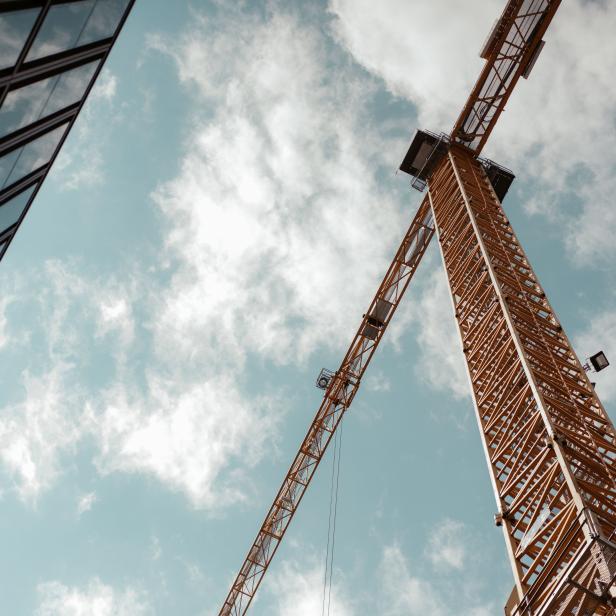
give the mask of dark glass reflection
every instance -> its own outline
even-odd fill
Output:
[[[30,32],[38,14],[41,9],[29,9],[0,14],[0,70],[9,67],[14,66]]]
[[[75,47],[95,6],[95,0],[82,0],[84,1],[57,5],[51,7],[27,57],[28,61],[60,52]]]
[[[129,0],[98,0],[95,8],[89,20],[78,43],[82,45],[113,36],[118,26]]]
[[[10,242],[32,196],[46,175],[52,160],[101,64],[106,58],[120,24],[133,0],[66,0],[9,2],[0,0],[0,74],[3,84],[0,93],[0,260]],[[86,58],[95,58],[87,64],[75,66]],[[29,185],[28,189],[15,194],[24,185]],[[20,56],[25,58],[24,64],[17,64]]]
[[[36,186],[32,186],[0,206],[0,235],[2,235],[8,228],[17,223],[31,196]]]
[[[83,0],[81,1],[62,4],[51,7],[37,37],[34,42],[27,59],[28,61],[67,50],[113,36],[129,0]]]
[[[9,92],[0,110],[0,138],[12,132],[24,127],[41,118],[49,115],[79,101],[82,97],[88,84],[96,69],[98,60],[55,76]]]
[[[20,148],[0,158],[0,189],[12,184],[31,172],[39,168],[47,163],[51,157],[65,130],[67,125],[64,124]]]

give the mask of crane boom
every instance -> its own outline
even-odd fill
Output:
[[[505,106],[520,76],[528,76],[542,48],[542,37],[550,23],[560,3],[560,0],[509,0],[501,16],[495,24],[480,54],[487,61],[452,131],[452,140],[461,143],[479,155]]]
[[[219,616],[239,616],[245,614],[300,502],[312,478],[343,415],[349,407],[359,388],[361,379],[434,234],[429,202],[425,197],[382,281],[338,370],[333,374],[316,415],[247,555],[220,611]]]

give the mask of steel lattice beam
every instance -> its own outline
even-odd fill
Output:
[[[359,387],[361,379],[434,234],[428,198],[424,199],[361,323],[359,328],[339,368],[326,391],[323,400],[294,460],[229,592],[219,616],[239,616],[245,614],[300,502],[312,478],[343,415],[350,405]]]
[[[429,195],[473,394],[475,407],[489,470],[517,589],[507,613],[528,616],[584,614],[612,614],[612,586],[616,572],[616,493],[615,482],[616,433],[544,293],[479,162],[469,150],[454,144],[429,181]]]
[[[500,18],[497,22],[486,45],[483,55],[487,61],[452,131],[452,139],[465,145],[479,155],[505,106],[518,80],[535,60],[540,50],[541,39],[560,4],[560,0],[509,0]]]

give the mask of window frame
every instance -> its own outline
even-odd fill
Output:
[[[6,253],[15,235],[27,214],[66,139],[70,133],[76,119],[101,72],[110,52],[118,37],[134,5],[135,0],[129,0],[112,36],[30,61],[25,60],[40,30],[51,7],[56,5],[84,1],[82,0],[10,0],[0,5],[0,14],[21,10],[37,8],[41,9],[14,66],[0,70],[0,108],[4,103],[5,99],[10,91],[49,77],[60,74],[93,61],[99,61],[80,99],[76,102],[48,116],[42,118],[4,136],[0,141],[0,156],[4,156],[14,150],[24,146],[47,133],[66,123],[66,129],[46,163],[12,184],[5,186],[0,192],[0,203],[5,203],[34,184],[34,189],[17,222],[0,235],[0,262]]]

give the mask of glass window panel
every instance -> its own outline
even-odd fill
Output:
[[[48,102],[43,111],[45,116],[56,112],[80,100],[83,96],[87,87],[91,80],[100,61],[95,61],[66,72],[61,75],[56,86],[52,92]]]
[[[64,73],[9,92],[3,105],[0,109],[0,138],[41,118],[49,115],[80,100],[99,62],[95,61],[86,65],[78,67]]]
[[[0,235],[6,231],[7,229],[18,221],[30,198],[36,186],[31,186],[0,206]]]
[[[4,103],[0,109],[0,136],[3,137],[9,133],[29,124],[39,117],[55,81],[57,81],[57,77],[52,77],[9,92]]]
[[[4,188],[7,183],[8,178],[11,174],[12,170],[15,166],[22,148],[11,152],[0,158],[0,190]]]
[[[98,0],[96,6],[89,19],[79,40],[79,45],[82,45],[106,38],[111,37],[115,32],[128,3],[128,0]]]
[[[27,58],[28,61],[90,43],[112,36],[115,32],[129,0],[83,0],[77,2],[62,4],[51,7],[40,31]]]
[[[0,158],[0,189],[17,181],[29,173],[40,167],[49,161],[68,124],[64,124],[20,148]]]
[[[0,14],[0,69],[4,69],[15,64],[35,21],[40,9],[29,9]]]
[[[56,5],[51,7],[27,57],[29,61],[73,48],[81,35],[95,5],[95,0],[83,0],[79,2]]]

